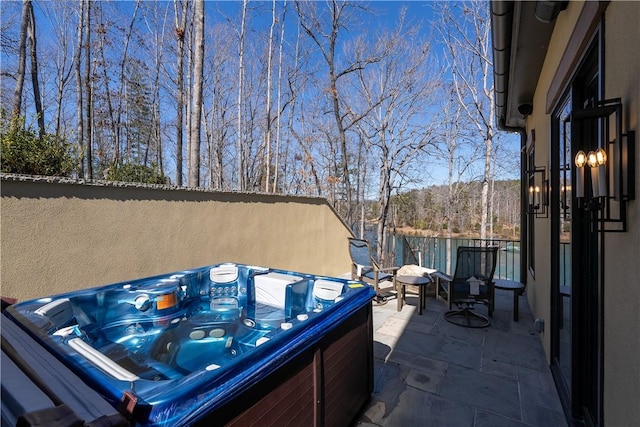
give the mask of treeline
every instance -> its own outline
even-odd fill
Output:
[[[394,2],[326,1],[267,1],[207,2],[203,0],[141,1],[40,1],[2,2],[0,106],[3,159],[15,159],[13,166],[34,163],[39,171],[51,170],[41,162],[50,155],[31,157],[29,147],[41,147],[59,157],[49,162],[66,166],[59,174],[95,179],[138,180],[204,187],[225,191],[257,191],[326,197],[349,225],[363,224],[363,207],[373,196],[379,241],[384,241],[393,199],[407,187],[430,179],[424,164],[441,165],[455,181],[476,180],[483,183],[479,207],[471,209],[462,204],[456,209],[473,211],[473,225],[479,219],[482,233],[490,226],[489,182],[520,166],[495,127],[488,2],[479,0],[460,2],[408,2],[401,8]],[[406,212],[403,221],[422,224]],[[11,171],[12,164],[2,162],[2,171]],[[429,216],[425,214],[420,219],[431,228]],[[389,20],[374,19],[378,14],[388,14]],[[449,199],[458,193],[450,188]]]
[[[448,186],[442,185],[408,191],[396,196],[392,200],[393,211],[395,215],[393,227],[403,229],[404,232],[434,236],[448,236],[450,231],[452,236],[479,236],[481,221],[481,184],[477,182],[467,182],[461,184],[457,197],[451,202],[448,197]],[[520,220],[520,180],[502,180],[490,183],[490,222],[489,237],[517,238],[519,234]]]

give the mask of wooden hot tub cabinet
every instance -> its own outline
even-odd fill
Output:
[[[225,425],[236,427],[256,425],[267,426],[349,426],[369,399],[373,390],[373,333],[371,304],[367,304],[348,317],[293,359],[286,363],[266,378],[236,397],[231,402],[206,416],[196,425],[200,426]]]

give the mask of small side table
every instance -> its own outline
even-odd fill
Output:
[[[422,310],[426,305],[426,286],[432,281],[430,277],[416,276],[406,276],[400,275],[395,277],[395,288],[398,293],[397,302],[397,310],[401,312],[405,297],[406,285],[414,285],[419,287],[419,299],[418,306],[420,315],[422,314]]]
[[[495,289],[500,289],[504,290],[513,291],[514,295],[513,306],[513,320],[517,322],[519,317],[519,297],[525,289],[525,285],[517,281],[510,280],[494,279]]]

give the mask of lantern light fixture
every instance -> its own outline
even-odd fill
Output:
[[[587,152],[580,150],[574,156],[576,195],[578,206],[595,213],[591,216],[599,231],[614,231],[623,232],[627,230],[627,220],[626,203],[635,198],[635,188],[634,184],[635,174],[634,162],[635,148],[635,132],[630,130],[625,133],[622,132],[622,105],[620,99],[600,101],[596,107],[572,111],[570,119],[576,127],[583,125],[582,129],[598,129],[598,132],[592,133],[585,131],[585,138],[581,145],[595,147]],[[586,172],[588,166],[589,173]]]
[[[546,168],[542,167],[536,167],[532,170],[527,172],[529,179],[528,210],[528,214],[535,215],[536,218],[548,218],[549,194],[549,183],[546,177]]]

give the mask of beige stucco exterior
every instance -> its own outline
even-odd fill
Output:
[[[603,405],[605,425],[614,426],[636,426],[640,416],[640,333],[640,263],[637,258],[640,253],[640,200],[628,203],[628,231],[623,233],[606,233],[604,239],[604,359]],[[640,55],[637,50],[640,45],[640,2],[613,1],[606,7],[604,18],[604,99],[621,98],[624,107],[623,130],[636,130],[635,165],[640,164],[640,151],[637,147],[640,118]],[[558,17],[534,97],[533,112],[527,120],[527,131],[535,129],[535,140],[536,165],[550,166],[549,158],[551,129],[551,116],[546,111],[548,91],[585,3],[572,1]],[[550,277],[550,248],[551,219],[535,219],[535,256],[536,262],[535,277],[529,274],[527,293],[535,317],[545,319],[545,324],[550,325],[551,312]],[[541,334],[548,359],[550,356],[550,329]],[[635,187],[640,190],[640,172],[636,165]],[[639,195],[636,189],[636,200]]]
[[[604,369],[605,373],[604,390],[604,400],[605,420],[611,425],[630,425],[640,420],[640,347],[640,263],[637,258],[640,253],[640,199],[638,192],[640,185],[638,138],[640,118],[640,54],[638,50],[640,43],[640,2],[614,2],[607,8],[606,21],[612,23],[606,26],[605,73],[605,97],[610,98],[621,98],[626,110],[623,119],[623,128],[636,131],[635,176],[636,200],[629,204],[629,232],[607,235],[605,239],[605,285]]]
[[[582,8],[582,2],[571,2],[566,10],[558,16],[555,28],[541,73],[533,101],[533,112],[527,120],[527,132],[533,130],[535,134],[535,164],[545,166],[548,170],[550,166],[549,151],[550,153],[551,117],[546,113],[547,91],[555,74],[568,41]],[[535,258],[536,262],[534,275],[528,272],[527,285],[528,298],[532,308],[535,318],[543,319],[546,325],[550,325],[551,312],[550,265],[551,242],[549,237],[551,233],[551,219],[535,218]],[[547,327],[541,335],[548,361],[550,357],[550,331]]]
[[[32,298],[222,262],[235,262],[337,277],[350,271],[347,237],[352,236],[349,230],[325,199],[256,194],[229,193],[130,185],[97,184],[85,185],[69,180],[59,181],[18,178],[4,176],[1,183],[1,296],[22,299]]]

